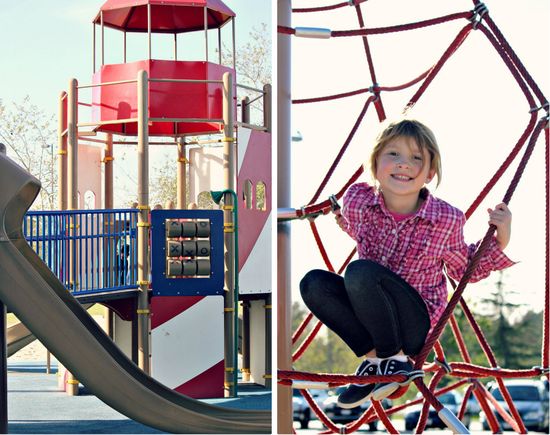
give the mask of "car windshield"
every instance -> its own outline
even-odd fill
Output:
[[[456,404],[456,400],[454,395],[450,394],[444,394],[438,397],[438,398],[441,403],[445,405],[454,405]]]
[[[534,386],[507,386],[508,391],[509,391],[511,396],[514,401],[539,401],[539,394],[538,389]],[[497,387],[492,393],[495,398],[500,401],[504,400],[502,396],[501,392]]]

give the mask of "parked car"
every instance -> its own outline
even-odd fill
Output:
[[[328,396],[324,401],[321,406],[325,414],[334,422],[344,424],[357,420],[371,405],[372,402],[368,401],[354,408],[348,409],[344,409],[338,406],[337,403],[338,396],[344,391],[346,387],[340,387],[335,390],[330,390]],[[392,404],[391,400],[387,399],[383,399],[382,404],[385,409],[391,408]],[[373,431],[377,430],[377,426],[378,420],[368,423],[369,430]]]
[[[300,428],[307,429],[311,420],[316,418],[316,416],[301,393],[299,389],[292,389],[293,395],[292,399],[293,403],[293,421],[300,421]],[[321,406],[323,401],[326,399],[327,395],[326,391],[322,390],[308,390],[317,404]]]
[[[548,389],[543,381],[525,379],[505,380],[504,385],[510,394],[525,426],[528,430],[537,431],[548,433],[549,427],[549,396]],[[508,411],[508,407],[496,382],[487,385],[490,392],[504,409]],[[495,413],[498,421],[502,429],[511,429],[510,425],[503,420],[499,413]],[[480,412],[480,420],[485,430],[489,430],[489,426],[485,412]]]
[[[463,398],[457,391],[451,391],[437,396],[440,402],[449,410],[456,415],[459,413]],[[421,404],[406,408],[405,421],[405,430],[413,430],[416,426],[419,420],[422,408]],[[426,428],[445,428],[447,427],[434,408],[430,407],[426,425]],[[468,429],[471,419],[471,414],[467,409],[461,423]],[[418,398],[422,397],[419,392]]]

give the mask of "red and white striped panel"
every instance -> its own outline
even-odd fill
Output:
[[[193,398],[220,398],[224,396],[224,353],[223,296],[179,296],[177,297],[152,297],[151,302],[151,373],[154,378],[168,387]]]
[[[247,129],[239,129],[238,136],[238,185],[239,207],[238,211],[239,227],[239,293],[244,294],[271,293],[272,216],[271,137],[270,133]],[[257,210],[255,188],[259,182],[265,183],[265,210]],[[243,194],[247,180],[252,183],[252,208],[248,209],[243,198]]]

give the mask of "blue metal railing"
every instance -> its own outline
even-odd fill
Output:
[[[73,295],[81,295],[135,288],[137,279],[137,251],[136,247],[138,210],[132,209],[116,210],[28,211],[23,224],[23,234],[32,248]]]

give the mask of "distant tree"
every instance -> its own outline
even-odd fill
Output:
[[[42,209],[51,210],[56,207],[57,171],[55,148],[57,147],[57,125],[54,121],[54,116],[48,116],[36,106],[32,104],[28,96],[20,103],[13,103],[6,105],[0,99],[0,141],[6,145],[8,155],[29,172],[40,180],[42,187],[39,196],[33,205],[32,209]]]
[[[237,78],[237,83],[260,89],[266,84],[271,83],[272,79],[271,50],[271,35],[265,23],[260,23],[258,27],[254,26],[249,34],[248,42],[245,44],[236,48],[236,57],[235,62]],[[260,124],[263,116],[263,107],[260,99],[251,105],[251,122]],[[226,65],[231,65],[233,61],[232,56],[232,50],[224,44],[222,48],[222,62]],[[248,97],[253,101],[260,95],[256,92],[242,89],[237,89],[238,94],[239,104],[241,99]]]

